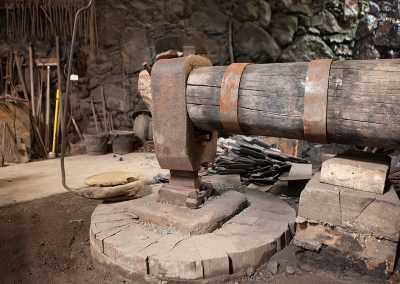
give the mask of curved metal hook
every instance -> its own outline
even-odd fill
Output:
[[[65,143],[66,129],[65,125],[68,107],[68,100],[70,89],[70,79],[72,71],[72,61],[74,48],[76,37],[76,33],[78,17],[83,11],[88,10],[91,6],[94,0],[90,0],[87,6],[80,8],[75,15],[73,30],[72,38],[69,57],[68,64],[68,69],[66,85],[66,89],[63,110],[62,118],[61,123],[61,132],[62,136],[61,143],[61,165],[62,183],[63,187],[69,191],[77,192],[79,189],[74,189],[70,187],[66,184],[65,167]]]

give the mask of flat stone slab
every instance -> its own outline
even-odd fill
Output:
[[[224,277],[244,275],[247,268],[252,267],[256,268],[284,246],[291,241],[291,229],[295,222],[296,215],[294,209],[280,199],[269,194],[253,190],[245,190],[245,195],[250,206],[229,220],[221,227],[211,232],[198,235],[187,234],[144,222],[135,214],[131,210],[135,200],[112,204],[103,204],[98,206],[93,213],[91,221],[90,234],[90,239],[92,254],[95,260],[132,277],[138,274],[159,279],[183,280],[187,283],[191,281],[225,279]],[[194,209],[193,212],[202,209]]]
[[[121,185],[133,182],[139,180],[139,176],[131,172],[125,171],[114,171],[112,172],[106,172],[94,175],[87,178],[83,181],[89,186],[101,186],[99,187],[114,186]]]
[[[139,199],[133,201],[129,206],[128,211],[136,215],[142,220],[146,222],[171,228],[185,233],[194,234],[200,234],[212,232],[235,214],[243,210],[247,205],[247,198],[241,193],[234,191],[229,191],[221,195],[214,197],[197,210],[165,203],[161,203],[157,201],[158,195],[152,195]]]
[[[355,151],[349,151],[325,161],[322,164],[320,180],[323,183],[364,191],[382,194],[384,193],[388,171],[390,167],[391,160],[387,155],[361,152]]]
[[[222,190],[234,189],[238,189],[242,188],[242,184],[240,175],[236,174],[233,174],[229,175],[218,175],[202,176],[200,181],[210,183],[212,184],[214,189],[218,191]]]
[[[300,199],[298,216],[309,221],[332,225],[337,225],[351,230],[355,232],[369,234],[379,238],[385,238],[396,242],[399,240],[400,222],[400,201],[393,187],[390,187],[383,195],[374,193],[359,191],[347,188],[326,184],[320,182],[320,175],[318,172],[309,182],[301,194]]]

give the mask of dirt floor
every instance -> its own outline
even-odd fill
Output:
[[[59,159],[51,159],[36,162],[21,164],[15,164],[5,167],[0,167],[0,205],[1,207],[46,197],[56,194],[65,193],[66,191],[61,184],[60,163]],[[104,172],[117,171],[128,171],[133,173],[139,175],[141,179],[150,179],[158,173],[168,173],[168,170],[161,170],[154,153],[141,153],[135,152],[121,156],[110,153],[105,155],[94,156],[82,155],[67,157],[65,162],[66,168],[66,175],[67,184],[74,188],[79,188],[85,186],[84,180],[90,176]]]
[[[89,236],[90,215],[99,202],[82,198],[69,193],[66,193],[12,206],[0,208],[0,267],[1,283],[126,283],[135,283],[135,281],[125,279],[93,263],[90,255]],[[361,268],[335,252],[324,250],[318,254],[298,249],[293,244],[276,254],[267,264],[256,271],[253,276],[235,280],[229,283],[384,283],[385,279],[367,273]],[[270,268],[276,263],[278,267],[277,272]]]

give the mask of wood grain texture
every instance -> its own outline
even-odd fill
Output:
[[[400,148],[400,73],[400,59],[391,59],[389,60],[339,61],[332,64],[329,81],[328,96],[327,125],[328,139],[330,143],[339,143],[391,148]],[[275,64],[258,64],[247,66],[241,79],[239,94],[239,119],[241,127],[246,134],[253,135],[260,135],[298,139],[304,139],[303,115],[304,107],[304,90],[308,63],[279,63]],[[191,120],[196,127],[206,130],[224,131],[220,119],[219,103],[222,78],[226,67],[206,67],[193,70],[188,79],[186,97],[188,113]]]
[[[31,126],[30,111],[30,106],[28,102],[25,102],[14,105],[15,104],[9,102],[0,106],[0,119],[1,131],[0,129],[1,136],[0,141],[4,141],[2,139],[3,133],[5,133],[4,146],[5,153],[4,154],[4,161],[13,163],[18,161],[18,153],[16,153],[16,139],[21,138],[23,143],[26,145],[26,151],[29,158],[31,154],[32,140]],[[6,130],[7,131],[3,132],[3,126],[6,126]]]

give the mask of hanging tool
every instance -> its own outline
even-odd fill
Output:
[[[45,145],[47,150],[49,151],[50,143],[50,82],[50,66],[47,66],[47,71],[46,90],[46,104],[45,123]]]
[[[31,100],[32,112],[34,123],[36,123],[35,104],[34,88],[33,69],[33,53],[32,46],[29,46],[29,64],[30,82],[30,86]]]
[[[103,114],[104,130],[104,132],[107,132],[108,127],[107,126],[107,118],[106,107],[106,103],[104,91],[103,85],[100,86],[101,90],[102,107]]]
[[[90,95],[91,107],[94,119],[96,129],[97,133],[101,133],[100,132],[98,124],[97,117],[94,105],[93,97],[91,93]]]
[[[28,94],[26,88],[25,82],[22,69],[22,64],[21,59],[20,57],[16,55],[15,57],[15,61],[18,73],[19,79],[19,81],[22,86],[25,100],[29,101],[28,100]]]
[[[76,122],[76,121],[73,116],[71,116],[71,120],[76,131],[81,141],[84,141],[83,135],[82,134]]]
[[[56,146],[57,130],[58,122],[59,104],[60,91],[61,90],[57,89],[56,96],[55,110],[53,128],[53,137],[52,146],[52,150],[48,155],[48,159],[54,159],[56,156]]]
[[[62,74],[60,60],[60,39],[58,35],[56,38],[56,51],[57,71],[57,88],[59,92],[59,110],[58,114],[57,131],[56,136],[57,134],[57,139],[59,139],[60,135],[61,122],[63,106],[62,86]]]

